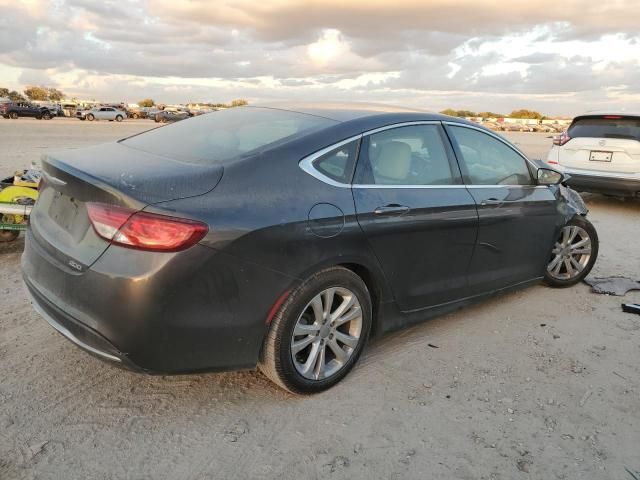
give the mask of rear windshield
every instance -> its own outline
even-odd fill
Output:
[[[586,118],[578,119],[570,126],[568,133],[571,138],[585,137],[606,138],[616,138],[640,140],[640,119],[636,118],[604,118]]]
[[[252,155],[279,142],[293,139],[337,123],[336,121],[321,117],[283,110],[257,107],[239,107],[209,113],[146,132],[123,140],[123,144],[133,148],[195,164],[220,164],[240,157]]]

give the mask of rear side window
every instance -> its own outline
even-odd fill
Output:
[[[296,138],[338,123],[326,118],[289,111],[256,107],[239,107],[226,110],[212,112],[156,129],[122,140],[121,143],[129,147],[195,164],[221,164],[235,159],[252,155],[279,142]]]
[[[358,152],[358,147],[359,141],[356,140],[333,150],[325,154],[314,160],[313,165],[319,172],[336,181],[342,183],[350,183],[353,170]]]
[[[462,156],[462,164],[469,182],[474,185],[532,185],[532,178],[525,159],[514,150],[501,141],[483,132],[471,128],[451,126],[450,130]]]
[[[575,120],[568,131],[569,137],[574,138],[584,137],[605,138],[615,138],[640,140],[640,119],[611,116],[612,117],[586,118],[582,118]]]
[[[369,185],[404,185],[408,186],[435,185],[448,185],[456,183],[458,177],[452,173],[451,164],[444,145],[439,125],[415,125],[390,129],[365,137],[361,149],[355,183]]]

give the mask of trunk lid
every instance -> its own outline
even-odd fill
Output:
[[[98,202],[141,210],[149,204],[202,195],[214,188],[222,177],[223,167],[219,165],[199,165],[184,163],[127,147],[119,143],[67,151],[44,156],[42,160],[43,176],[39,197],[30,217],[31,231],[39,246],[55,261],[72,273],[80,273],[93,264],[110,244],[95,233],[88,217],[86,202]]]

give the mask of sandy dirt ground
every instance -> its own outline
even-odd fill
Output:
[[[640,316],[622,313],[620,303],[640,300],[640,291],[621,297],[594,295],[585,284],[562,290],[534,286],[373,341],[359,365],[343,383],[328,392],[312,397],[294,397],[276,388],[258,372],[162,377],[141,376],[111,367],[82,352],[50,328],[29,306],[22,288],[19,264],[22,240],[0,249],[0,479],[244,479],[248,478],[441,479],[631,479],[629,471],[640,471]],[[54,119],[50,122],[0,120],[0,168],[4,173],[37,160],[43,151],[110,141],[154,126],[148,121],[113,123]],[[586,198],[601,239],[601,253],[592,276],[640,276],[640,202],[615,200],[593,195]],[[544,158],[551,140],[539,134],[509,134],[532,158]]]

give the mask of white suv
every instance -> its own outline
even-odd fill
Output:
[[[588,113],[575,118],[566,132],[555,138],[547,159],[548,164],[571,177],[568,182],[570,186],[579,191],[602,193],[611,195],[640,196],[640,114],[620,113]]]

